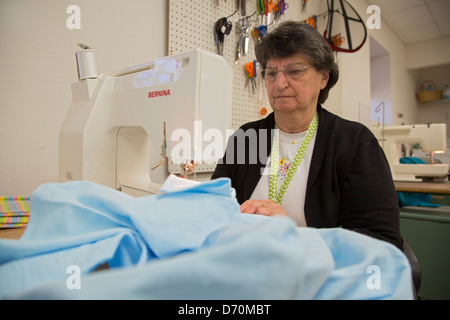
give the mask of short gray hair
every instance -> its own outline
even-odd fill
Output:
[[[283,22],[275,29],[262,38],[255,46],[256,59],[260,63],[263,70],[266,68],[267,60],[275,58],[285,58],[300,54],[309,60],[314,68],[319,71],[328,70],[330,74],[328,82],[325,88],[320,91],[318,102],[323,104],[328,97],[329,91],[337,82],[339,78],[339,69],[334,59],[334,55],[333,51],[324,37],[313,27],[305,23],[287,20]]]

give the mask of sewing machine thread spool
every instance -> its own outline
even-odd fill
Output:
[[[98,76],[95,58],[95,51],[92,49],[87,49],[76,52],[76,57],[78,73],[78,79],[80,80],[97,78]]]

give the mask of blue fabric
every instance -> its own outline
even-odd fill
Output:
[[[136,198],[90,182],[74,182],[58,184],[43,184],[32,195],[30,222],[21,240],[0,240],[0,298],[5,299],[370,299],[413,299],[410,267],[404,254],[391,244],[343,229],[326,229],[298,228],[291,219],[283,217],[269,217],[241,214],[228,179],[218,179],[180,190],[152,196]],[[70,275],[66,269],[72,265],[79,266],[82,273],[79,289],[70,290],[67,285]],[[379,267],[379,288],[371,288],[372,266]],[[103,262],[108,262],[109,271],[91,272]]]
[[[441,205],[430,203],[432,195],[431,194],[421,193],[399,192],[397,194],[399,202],[400,207],[411,206],[437,207]],[[413,157],[403,157],[399,159],[401,164],[424,164],[427,163],[419,158]]]

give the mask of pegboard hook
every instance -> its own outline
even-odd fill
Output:
[[[245,18],[249,18],[255,15],[256,15],[257,11],[256,10],[253,14],[243,17]]]
[[[235,10],[234,13],[229,16],[225,17],[225,19],[227,19],[235,15],[238,11],[239,10]]]

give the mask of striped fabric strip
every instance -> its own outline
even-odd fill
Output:
[[[16,217],[0,217],[0,225],[7,224],[19,224],[28,223],[29,217],[27,216],[20,216]]]
[[[0,196],[0,228],[11,228],[24,226],[28,223],[30,212],[31,205],[31,201],[30,197],[20,196]]]

